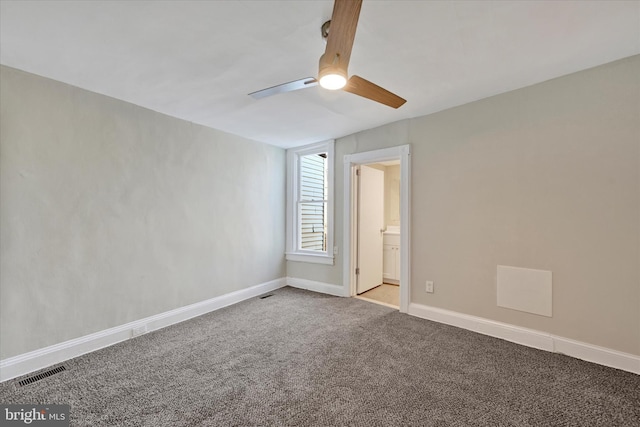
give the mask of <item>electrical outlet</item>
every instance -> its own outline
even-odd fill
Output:
[[[432,281],[426,281],[426,292],[429,293],[433,293],[434,291],[434,282]]]
[[[144,325],[133,328],[131,331],[131,336],[134,337],[142,335],[146,333],[147,331],[147,325]]]

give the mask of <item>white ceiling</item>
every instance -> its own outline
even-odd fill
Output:
[[[345,92],[330,92],[317,87],[256,100],[246,95],[253,91],[316,74],[319,58],[325,46],[320,35],[320,25],[331,16],[333,1],[0,1],[0,63],[126,101],[176,117],[285,148],[342,136],[402,119],[416,117],[640,53],[640,1],[384,1],[364,0],[349,70],[409,100],[398,111]]]

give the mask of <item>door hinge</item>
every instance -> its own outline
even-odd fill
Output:
[[[359,176],[360,176],[360,168],[356,169],[356,175]]]
[[[358,275],[360,274],[360,268],[356,268],[355,270],[355,274]]]

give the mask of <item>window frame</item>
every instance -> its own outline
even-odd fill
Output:
[[[286,226],[286,250],[285,254],[286,260],[333,265],[334,261],[334,196],[335,140],[330,140],[299,147],[287,149],[287,181]],[[300,157],[321,153],[327,153],[327,206],[326,210],[327,232],[326,251],[308,250],[301,249],[299,245],[301,234],[299,206],[300,186]]]

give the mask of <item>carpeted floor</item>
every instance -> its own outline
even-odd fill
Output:
[[[72,426],[291,426],[640,426],[640,376],[563,356],[533,349],[463,330],[401,314],[396,310],[360,300],[335,297],[284,287],[265,299],[256,298],[138,338],[65,362],[66,371],[20,388],[17,379],[0,384],[0,403],[58,403],[71,405]]]

